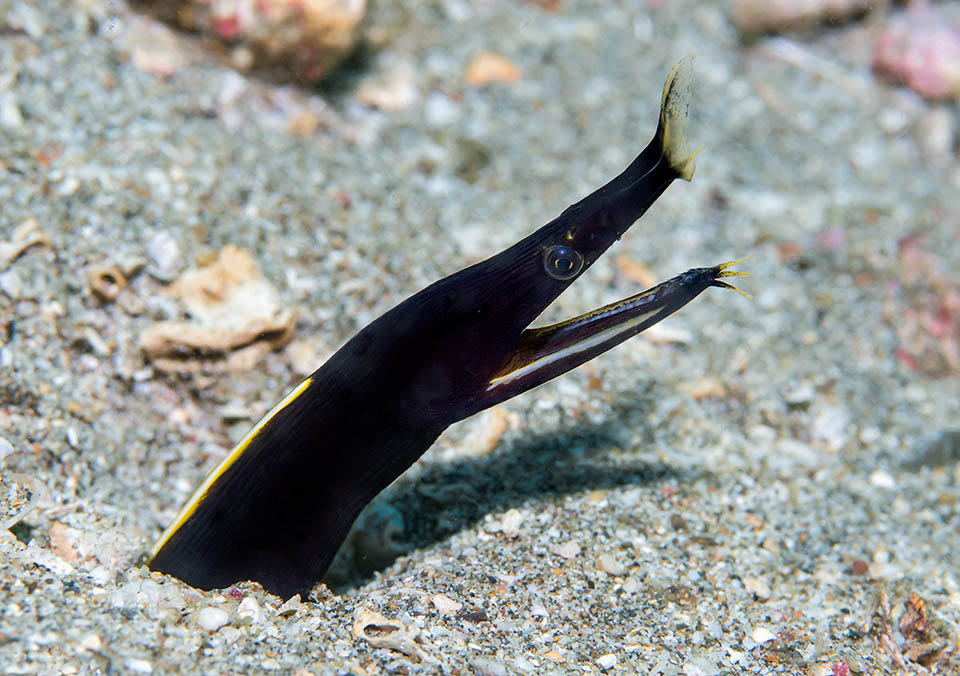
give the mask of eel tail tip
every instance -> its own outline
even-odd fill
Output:
[[[692,69],[693,55],[684,58],[673,67],[667,77],[663,90],[658,131],[662,146],[663,157],[680,178],[688,181],[692,179],[696,164],[695,158],[703,146],[691,154],[687,152],[684,136],[691,94]]]

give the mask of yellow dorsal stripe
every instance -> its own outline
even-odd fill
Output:
[[[232,466],[255,438],[274,416],[300,396],[312,382],[312,378],[308,378],[290,392],[267,413],[234,448],[209,475],[184,506],[174,520],[163,533],[154,545],[150,553],[150,558],[155,557],[176,531],[191,517],[205,497],[208,491],[218,478]]]

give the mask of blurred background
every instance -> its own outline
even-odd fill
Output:
[[[0,552],[7,603],[0,625],[0,656],[27,671],[92,668],[104,654],[130,670],[171,670],[202,642],[208,668],[425,671],[437,663],[469,673],[875,673],[956,668],[960,586],[956,569],[960,428],[960,6],[957,2],[588,0],[130,0],[0,0],[0,452],[7,537]],[[360,328],[423,286],[512,244],[621,171],[653,136],[663,80],[674,62],[695,55],[688,144],[703,148],[692,183],[678,183],[540,319],[554,322],[623,298],[683,271],[749,255],[743,296],[711,290],[668,321],[561,379],[455,426],[363,516],[324,592],[292,610],[252,586],[204,595],[147,573],[141,557],[194,489],[262,414]],[[371,607],[434,641],[420,662],[349,627],[356,608]],[[209,606],[228,617],[213,629],[193,618]]]

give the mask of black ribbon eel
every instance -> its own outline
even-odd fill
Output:
[[[601,354],[670,315],[709,287],[734,288],[720,279],[742,273],[726,270],[732,263],[690,270],[639,294],[559,324],[537,328],[527,327],[651,206],[673,180],[692,178],[696,154],[685,154],[683,139],[689,101],[690,58],[674,66],[664,86],[657,134],[623,173],[524,239],[500,253],[438,281],[404,301],[365,327],[267,414],[206,479],[153,547],[147,565],[202,589],[222,588],[238,581],[253,580],[282,597],[307,593],[322,577],[360,510],[422,455],[449,425],[541,384]]]

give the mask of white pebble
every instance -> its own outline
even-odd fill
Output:
[[[607,654],[600,657],[596,660],[596,664],[603,670],[608,670],[614,667],[617,663],[617,657],[613,654]]]
[[[13,94],[8,92],[0,96],[0,126],[9,130],[20,129],[23,125],[24,121],[21,109],[16,99]]]
[[[262,622],[264,617],[262,609],[256,600],[251,597],[245,597],[239,604],[237,612],[239,617],[247,619],[253,624],[258,624]]]
[[[434,92],[428,95],[424,107],[425,118],[430,126],[446,126],[457,120],[461,115],[460,107],[443,94]]]
[[[757,577],[746,577],[742,580],[747,591],[753,594],[760,600],[767,600],[770,596],[771,590],[769,585],[764,579]]]
[[[442,615],[455,616],[463,606],[463,604],[454,600],[447,596],[442,594],[436,594],[431,599],[433,604]]]
[[[816,391],[812,383],[808,381],[804,381],[785,394],[785,399],[788,404],[798,406],[808,404],[813,401],[816,395]]]
[[[152,237],[147,244],[147,255],[157,268],[160,275],[165,276],[172,274],[181,261],[181,257],[179,245],[174,237],[168,231],[161,231]]]
[[[752,639],[756,644],[761,644],[774,639],[775,635],[767,628],[762,626],[757,626],[750,635]]]
[[[870,474],[869,480],[871,485],[879,488],[892,489],[896,487],[896,482],[893,476],[884,470],[878,469]]]
[[[580,552],[580,547],[576,542],[570,541],[553,548],[552,552],[566,559],[570,559],[576,557]]]
[[[196,612],[195,616],[197,624],[203,629],[209,632],[215,632],[223,626],[227,624],[229,620],[229,614],[222,609],[210,607],[205,607]]]
[[[622,563],[618,561],[615,555],[611,553],[600,554],[598,558],[599,568],[606,573],[613,576],[622,576],[625,571],[625,567]]]
[[[0,460],[13,453],[15,449],[11,443],[4,437],[0,436]]]
[[[818,463],[819,457],[814,448],[800,440],[791,438],[785,438],[780,440],[776,444],[776,451],[782,458],[793,461],[793,463],[805,466],[814,466]]]
[[[16,300],[20,298],[22,291],[22,283],[18,273],[14,270],[10,270],[0,275],[0,290],[12,300]]]
[[[687,676],[714,676],[721,673],[721,668],[715,661],[707,657],[701,656],[696,656],[686,660],[683,665],[683,673]]]
[[[5,19],[5,23],[17,30],[23,31],[30,39],[35,41],[42,37],[46,29],[46,22],[43,13],[26,2],[17,2],[9,12]]]
[[[524,518],[522,513],[516,509],[509,509],[503,516],[501,523],[503,534],[507,537],[514,538],[518,536],[520,528]]]
[[[123,663],[127,670],[136,673],[147,674],[152,673],[153,669],[152,664],[146,660],[135,658],[129,658]]]

